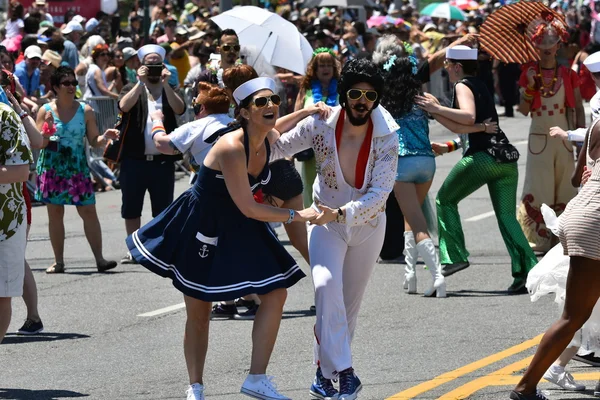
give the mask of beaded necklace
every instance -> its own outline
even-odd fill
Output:
[[[543,97],[552,97],[555,93],[554,88],[558,79],[558,65],[555,66],[553,76],[549,84],[544,84],[544,78],[542,72],[541,66],[538,65],[538,72],[537,76],[541,84],[540,92]]]

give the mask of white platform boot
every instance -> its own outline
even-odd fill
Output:
[[[425,297],[431,297],[435,295],[436,297],[441,298],[446,297],[446,286],[444,277],[441,271],[441,266],[439,263],[436,250],[433,241],[430,239],[425,239],[418,243],[416,246],[418,253],[423,259],[427,267],[432,275],[433,281],[431,286],[424,294]]]
[[[414,237],[413,232],[409,231],[404,233],[404,251],[403,253],[405,257],[405,277],[403,285],[404,289],[410,294],[414,294],[417,293],[417,285],[416,266],[418,258],[418,253]]]

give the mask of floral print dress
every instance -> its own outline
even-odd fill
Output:
[[[74,205],[78,206],[95,204],[95,196],[85,151],[85,144],[86,128],[84,110],[85,105],[81,104],[73,118],[65,124],[51,108],[48,103],[44,107],[46,111],[51,111],[54,119],[57,132],[53,135],[58,136],[58,141],[51,142],[48,146],[41,151],[37,165],[37,188],[35,196],[36,200],[47,204],[64,205]]]

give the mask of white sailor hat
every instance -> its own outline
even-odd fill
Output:
[[[140,61],[143,62],[145,56],[149,54],[155,53],[159,55],[163,61],[165,59],[166,53],[165,49],[160,46],[152,44],[148,44],[150,45],[145,45],[141,47],[138,51],[138,56]]]
[[[587,57],[583,63],[586,67],[591,73],[595,73],[600,72],[600,51],[594,53]]]
[[[273,79],[266,77],[260,77],[248,81],[238,87],[233,93],[234,99],[238,105],[245,99],[249,96],[261,90],[270,90],[274,92],[276,88],[276,85]]]
[[[478,56],[478,49],[473,49],[467,46],[463,45],[457,45],[446,50],[446,58],[456,60],[477,60]]]

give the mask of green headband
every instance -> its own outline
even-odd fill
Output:
[[[336,56],[334,52],[330,49],[325,47],[320,47],[322,48],[317,48],[317,49],[313,51],[313,58],[318,55],[320,54],[327,53],[331,55],[331,56],[335,58]]]

